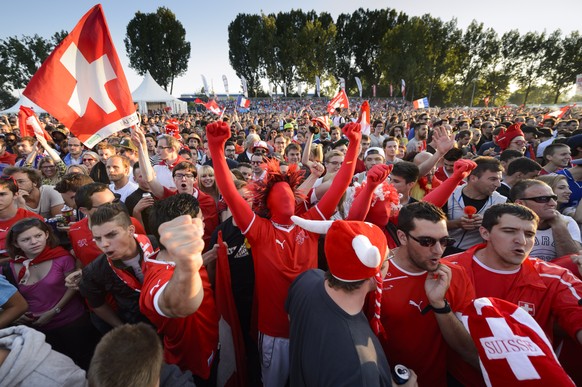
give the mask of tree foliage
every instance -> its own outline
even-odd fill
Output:
[[[482,105],[485,97],[489,96],[492,106],[505,104],[510,94],[510,85],[519,87],[519,93],[512,94],[512,99],[523,98],[520,104],[528,102],[533,91],[536,101],[543,97],[554,103],[574,83],[576,74],[582,74],[582,38],[578,32],[563,37],[560,31],[549,33],[528,32],[522,35],[515,30],[500,34],[475,20],[463,31],[458,27],[456,19],[445,21],[427,14],[420,17],[410,17],[406,14],[389,8],[372,10],[360,8],[353,12],[340,14],[335,21],[326,13],[319,14],[297,10],[266,15],[239,14],[229,27],[229,49],[231,64],[237,73],[245,76],[254,87],[265,76],[271,83],[280,87],[285,83],[290,93],[298,82],[313,85],[315,76],[334,80],[330,95],[334,94],[340,77],[345,79],[348,93],[356,93],[354,77],[360,77],[364,87],[364,96],[371,94],[371,87],[375,84],[378,97],[389,97],[389,84],[394,85],[394,97],[400,97],[400,79],[406,80],[406,99],[429,97],[431,105]]]
[[[18,100],[10,93],[16,90],[25,88],[29,81],[44,61],[67,34],[66,30],[55,33],[51,38],[46,39],[37,35],[17,37],[13,36],[0,41],[0,82],[3,86],[0,95],[0,107],[7,108]]]
[[[126,50],[130,61],[129,66],[142,75],[149,71],[156,82],[166,89],[170,88],[170,93],[172,92],[174,79],[187,71],[191,50],[190,43],[185,40],[186,32],[181,22],[177,20],[175,14],[165,7],[159,7],[155,13],[143,13],[138,11],[128,24],[124,41]]]

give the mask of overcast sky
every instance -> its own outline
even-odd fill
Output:
[[[517,29],[522,33],[529,31],[552,31],[560,29],[567,34],[580,28],[582,11],[582,0],[562,0],[558,3],[538,0],[487,0],[483,1],[465,0],[397,0],[387,1],[305,0],[286,2],[273,0],[245,1],[238,0],[202,1],[174,0],[166,1],[103,0],[102,4],[108,24],[132,91],[139,85],[142,78],[129,68],[123,41],[127,25],[138,10],[145,13],[154,12],[161,5],[173,11],[186,29],[186,38],[191,42],[192,52],[187,74],[175,80],[173,92],[175,96],[200,90],[202,86],[201,74],[205,75],[209,82],[213,81],[216,93],[223,93],[222,78],[223,73],[228,77],[231,93],[237,92],[240,83],[228,61],[228,26],[238,13],[274,13],[296,9],[307,11],[328,12],[335,18],[341,13],[350,13],[360,7],[373,9],[389,7],[412,16],[419,16],[427,13],[447,21],[455,17],[463,30],[474,19],[494,29],[500,34],[512,29]],[[9,36],[32,35],[36,34],[48,38],[56,31],[65,30],[70,31],[82,16],[97,3],[86,0],[28,0],[23,3],[16,1],[4,1],[2,5],[2,26],[0,30],[0,40]]]

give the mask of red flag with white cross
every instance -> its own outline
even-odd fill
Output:
[[[69,128],[71,132],[87,146],[92,147],[105,138],[118,131],[136,125],[139,121],[123,69],[111,38],[100,3],[87,12],[71,32],[55,49],[35,74],[29,83],[23,94],[52,115]]]

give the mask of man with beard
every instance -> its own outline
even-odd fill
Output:
[[[414,137],[408,143],[406,149],[407,153],[416,152],[422,151],[426,149],[426,141],[428,134],[428,124],[424,123],[417,123],[414,128]]]
[[[463,270],[449,263],[443,264],[440,260],[445,248],[455,242],[448,236],[445,214],[435,205],[425,202],[416,202],[404,206],[400,211],[397,235],[401,245],[390,259],[388,272],[383,283],[381,314],[381,321],[388,335],[382,345],[391,364],[402,364],[415,370],[418,376],[419,385],[428,384],[436,386],[447,386],[446,366],[447,350],[449,346],[470,363],[477,365],[477,353],[469,335],[453,312],[462,311],[474,297],[468,276]],[[423,348],[422,354],[417,350]]]
[[[130,160],[126,157],[117,155],[110,157],[107,161],[107,172],[110,182],[109,189],[115,194],[120,195],[120,201],[125,202],[128,196],[138,188],[137,184],[130,180]]]

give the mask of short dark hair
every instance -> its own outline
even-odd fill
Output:
[[[399,139],[396,139],[398,138],[391,136],[389,136],[385,138],[382,143],[382,148],[386,148],[388,142],[393,141],[397,142],[397,145],[401,144],[400,143]]]
[[[163,349],[160,339],[152,327],[144,323],[132,324],[127,324],[116,327],[106,334],[97,345],[88,372],[88,379],[90,387],[120,386],[129,387],[155,386],[160,378],[160,374],[163,363]]]
[[[522,199],[524,194],[527,189],[533,186],[550,186],[543,181],[532,179],[523,179],[513,185],[510,190],[509,197],[512,202]]]
[[[12,225],[9,230],[6,239],[6,251],[11,258],[15,258],[18,254],[22,256],[23,252],[20,248],[16,247],[16,241],[19,235],[28,230],[34,227],[38,228],[42,231],[48,233],[47,246],[54,248],[59,245],[59,240],[51,228],[43,221],[38,218],[34,217],[32,218],[22,219]]]
[[[522,205],[511,203],[502,203],[493,205],[484,212],[481,226],[490,231],[491,231],[493,227],[499,223],[499,219],[504,215],[507,214],[515,216],[524,221],[534,221],[536,224],[536,228],[540,218],[530,209]]]
[[[13,177],[11,176],[6,175],[2,175],[0,179],[0,187],[5,187],[9,190],[14,194],[16,194],[17,193],[19,189],[17,184]]]
[[[448,161],[456,161],[462,158],[463,157],[463,153],[462,149],[453,147],[443,156],[444,159]]]
[[[416,219],[423,220],[427,220],[431,222],[436,223],[447,219],[443,211],[438,207],[428,202],[420,201],[422,202],[416,202],[404,205],[401,209],[398,216],[398,229],[406,233],[408,233],[416,228],[415,221]]]
[[[103,192],[109,189],[108,185],[98,182],[94,182],[81,187],[77,191],[75,195],[75,203],[78,209],[83,207],[88,210],[92,209],[92,201],[91,199],[92,195],[99,192]]]
[[[332,275],[329,270],[324,273],[324,276],[328,283],[328,287],[338,290],[342,290],[346,292],[351,292],[360,288],[367,281],[366,279],[357,281],[349,282],[344,281],[340,280]]]
[[[518,172],[525,174],[536,171],[540,171],[542,169],[541,165],[534,160],[522,156],[510,162],[507,167],[507,175],[510,176]]]
[[[150,229],[158,241],[160,240],[159,227],[164,223],[183,215],[189,215],[193,218],[197,217],[200,210],[200,205],[198,200],[193,196],[189,194],[177,194],[160,201],[156,201],[153,207],[153,213],[157,216],[150,216],[149,221]],[[166,249],[161,242],[159,241],[160,249]]]
[[[544,149],[543,154],[543,158],[545,161],[547,156],[553,156],[554,153],[560,148],[566,148],[570,150],[570,146],[564,143],[557,143],[553,142],[555,143],[550,144]]]
[[[182,161],[175,165],[173,169],[172,170],[172,177],[174,177],[176,172],[183,170],[186,170],[193,173],[195,179],[197,176],[197,168],[194,163],[193,163],[189,161]]]
[[[415,182],[418,180],[420,173],[418,166],[411,162],[407,161],[401,161],[393,164],[393,168],[391,174],[396,176],[401,177],[405,180],[407,184],[410,183]]]
[[[79,188],[94,182],[92,178],[87,175],[80,173],[68,173],[62,177],[60,181],[55,185],[55,190],[60,193],[65,193],[70,191],[77,192]]]
[[[294,150],[301,152],[301,148],[298,144],[294,143],[291,143],[287,145],[284,151],[284,154],[287,155],[288,155],[289,151]]]
[[[521,157],[524,155],[519,151],[511,149],[507,149],[501,152],[499,160],[502,162],[506,162],[512,159]]]
[[[125,207],[120,203],[111,203],[100,206],[91,216],[91,226],[102,225],[102,224],[114,221],[119,225],[126,228],[132,225],[131,219]]]
[[[486,156],[479,156],[473,160],[477,165],[475,169],[471,171],[470,176],[475,176],[479,178],[486,172],[503,172],[503,167],[500,162],[500,161],[492,157]]]

